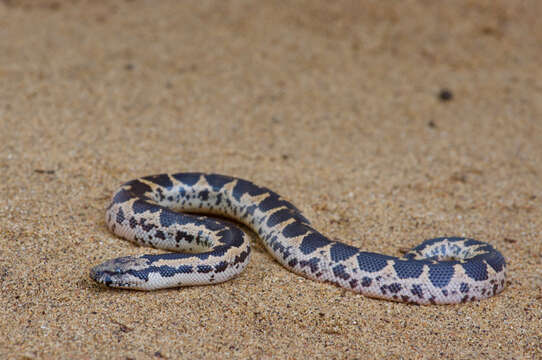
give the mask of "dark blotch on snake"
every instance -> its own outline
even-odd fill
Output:
[[[237,183],[233,189],[232,196],[238,201],[240,201],[240,198],[245,194],[252,196],[260,195],[264,193],[270,191],[266,189],[259,187],[248,181],[240,179],[238,178]]]
[[[345,271],[346,267],[344,265],[340,264],[333,267],[333,272],[335,276],[344,280],[348,280],[350,277],[350,275]]]
[[[308,231],[308,227],[300,222],[296,221],[289,224],[283,229],[282,234],[286,237],[290,238],[299,236],[304,234]]]
[[[189,186],[191,186],[195,185],[198,181],[201,175],[200,173],[180,173],[176,174],[173,174],[172,177],[181,182]]]
[[[368,277],[363,277],[361,282],[361,286],[363,287],[367,287],[371,286],[372,282],[372,279]]]
[[[288,220],[292,218],[292,214],[290,210],[288,209],[283,209],[273,213],[273,214],[269,216],[267,223],[268,226],[271,227]]]
[[[155,175],[143,177],[143,179],[151,182],[167,189],[167,188],[171,188],[173,185],[171,181],[171,180],[167,174],[158,174],[160,175]]]
[[[177,243],[180,243],[181,240],[183,240],[189,243],[193,242],[195,238],[194,235],[188,233],[183,231],[177,231],[175,235],[175,239]]]
[[[298,260],[296,258],[292,258],[288,263],[288,267],[289,265],[292,269],[293,268],[298,264]]]
[[[417,284],[413,284],[411,289],[410,292],[414,295],[420,297],[418,298],[423,298],[423,290],[421,285]]]
[[[197,272],[200,273],[207,273],[212,271],[213,269],[213,267],[209,265],[198,265],[197,268]]]
[[[194,216],[178,213],[168,209],[164,209],[160,214],[160,222],[161,226],[165,227],[169,227],[175,224],[181,225],[194,224],[198,222],[197,218]]]
[[[227,269],[228,265],[229,264],[225,261],[223,261],[215,265],[215,273],[223,272]]]
[[[312,273],[314,273],[318,271],[318,264],[320,261],[320,259],[318,258],[311,258],[311,259],[307,261],[301,260],[303,261],[299,261],[299,265],[301,268],[306,267],[308,266],[310,269]]]
[[[359,249],[352,246],[340,243],[337,242],[332,245],[330,249],[330,255],[332,260],[336,262],[338,262],[346,260],[350,258],[356,254],[359,253]]]
[[[299,247],[299,249],[302,253],[306,255],[311,253],[315,251],[320,248],[324,247],[331,243],[331,241],[318,232],[314,232],[304,237]]]
[[[393,283],[387,286],[390,292],[395,293],[399,292],[402,288],[401,284],[397,283]]]
[[[461,264],[464,269],[466,274],[473,279],[479,281],[488,279],[487,264],[481,261],[471,261],[473,262],[468,262]],[[481,255],[482,258],[485,255]],[[477,258],[476,256],[473,260]]]
[[[164,265],[159,267],[155,266],[150,266],[143,270],[130,270],[126,272],[131,275],[139,278],[143,280],[148,281],[149,274],[154,273],[159,273],[163,277],[171,277],[179,273],[192,273],[193,271],[192,266],[186,265],[182,265],[176,268],[170,266]]]
[[[143,231],[148,232],[154,228],[157,226],[153,224],[147,224],[145,218],[141,218],[139,224]]]
[[[251,249],[248,246],[247,250],[243,251],[242,253],[235,257],[234,262],[233,260],[233,265],[237,265],[237,264],[245,262],[245,261],[248,257],[250,254]]]
[[[154,198],[157,199],[158,199],[159,202],[162,202],[165,198],[165,196],[162,188],[157,188],[155,192],[155,194]]]
[[[162,209],[158,206],[150,203],[144,200],[140,199],[138,199],[133,203],[132,208],[135,214],[139,214],[148,211],[152,213],[154,213],[159,211]]]
[[[133,199],[133,195],[128,191],[124,189],[122,189],[116,193],[112,201],[112,204],[117,203],[122,203],[127,201]]]
[[[144,195],[147,193],[151,193],[153,189],[149,185],[144,183],[139,180],[133,180],[131,181],[126,183],[122,186],[128,186],[129,188],[129,192],[134,195],[138,197],[148,199],[148,197]]]
[[[291,254],[289,250],[289,247],[285,247],[283,244],[278,241],[275,241],[272,245],[272,249],[277,252],[279,252],[281,253],[284,260],[288,258]]]
[[[425,262],[421,261],[416,261],[408,260],[410,261],[400,260],[395,260],[395,264],[393,265],[395,272],[396,270],[397,276],[401,279],[414,278],[418,278],[422,273]]]
[[[207,201],[209,197],[209,192],[208,190],[204,190],[200,192],[199,192],[197,196],[199,196],[197,197],[203,201]]]
[[[435,287],[439,288],[443,288],[447,286],[452,278],[455,271],[453,266],[459,262],[455,261],[448,261],[440,263],[433,264],[429,264],[429,278],[431,282]]]
[[[385,255],[374,253],[363,252],[359,252],[357,259],[359,268],[364,271],[373,273],[382,270],[387,265],[387,261],[395,258]]]
[[[210,174],[205,176],[205,178],[207,182],[212,188],[214,192],[219,192],[223,188],[225,184],[232,182],[234,179],[228,176],[221,175],[217,174]]]
[[[284,201],[278,199],[278,195],[274,193],[270,193],[270,196],[269,196],[262,201],[259,205],[259,207],[262,212],[266,212],[272,209],[278,208],[284,206]]]
[[[122,209],[122,207],[119,207],[118,211],[116,215],[116,221],[118,224],[122,224],[122,223],[125,219],[124,213]]]
[[[254,213],[254,212],[258,207],[257,205],[253,204],[254,205],[247,206],[245,210],[245,216],[250,215],[252,216]]]

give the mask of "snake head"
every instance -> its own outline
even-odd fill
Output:
[[[109,260],[91,269],[90,273],[90,277],[99,283],[109,287],[143,289],[147,279],[144,275],[144,271],[148,266],[148,259],[129,256]]]

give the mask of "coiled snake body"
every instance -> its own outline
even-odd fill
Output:
[[[428,239],[400,258],[362,251],[355,247],[329,239],[314,229],[297,208],[271,190],[241,179],[217,174],[180,173],[149,176],[127,182],[115,193],[106,212],[106,223],[110,230],[121,237],[143,245],[174,251],[166,254],[122,257],[108,261],[93,268],[90,274],[94,280],[111,287],[149,290],[189,285],[199,285],[223,282],[239,274],[249,263],[250,247],[247,235],[239,228],[229,223],[202,216],[184,214],[176,211],[215,214],[234,219],[246,225],[258,234],[267,249],[279,263],[291,271],[313,280],[330,282],[370,297],[420,304],[448,304],[483,299],[499,293],[505,287],[506,265],[504,257],[489,244],[471,239],[455,237]]]

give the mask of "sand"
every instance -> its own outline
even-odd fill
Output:
[[[159,358],[325,359],[540,359],[542,355],[542,33],[542,1],[454,1],[445,6],[429,1],[384,2],[272,1],[5,1],[0,1],[0,286],[0,357],[19,359],[91,358],[134,359]],[[97,286],[89,277],[90,267],[113,257],[159,251],[135,246],[112,235],[105,226],[104,210],[113,191],[123,182],[150,173],[202,171],[237,175],[273,189],[297,205],[321,232],[366,250],[395,255],[429,237],[458,235],[490,242],[509,260],[508,285],[503,293],[488,300],[452,306],[415,306],[370,299],[334,286],[303,279],[279,266],[251,233],[254,249],[251,263],[241,276],[220,285],[147,292],[116,291]]]

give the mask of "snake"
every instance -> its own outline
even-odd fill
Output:
[[[106,212],[106,226],[116,235],[140,245],[163,249],[168,253],[118,257],[93,267],[89,276],[100,284],[110,287],[140,290],[152,290],[183,286],[215,284],[229,280],[241,273],[249,262],[251,251],[249,235],[232,221],[243,224],[259,236],[264,246],[277,262],[294,273],[315,281],[328,282],[368,297],[414,304],[452,304],[489,298],[501,292],[505,288],[506,262],[502,254],[488,243],[464,237],[441,237],[426,240],[399,257],[363,251],[356,247],[328,238],[312,227],[308,219],[292,204],[271,190],[240,178],[217,174],[193,172],[146,176],[124,183],[114,194]]]

